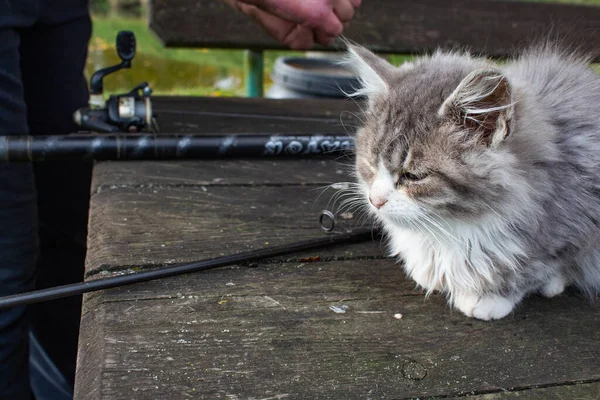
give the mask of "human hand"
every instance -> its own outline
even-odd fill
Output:
[[[341,34],[354,15],[355,9],[361,4],[361,0],[224,0],[230,5],[256,20],[268,33],[283,44],[293,49],[299,50],[312,48],[315,42],[326,46],[330,44],[335,38]]]

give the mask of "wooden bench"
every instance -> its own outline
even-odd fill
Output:
[[[600,393],[600,307],[572,291],[550,300],[531,296],[514,314],[499,322],[480,322],[449,310],[442,296],[424,297],[404,275],[397,261],[384,257],[384,246],[377,240],[360,244],[339,246],[248,265],[242,265],[89,294],[84,297],[75,399],[342,399],[474,398],[595,399]],[[85,279],[90,280],[322,236],[316,217],[321,209],[330,208],[331,190],[323,191],[329,183],[351,180],[342,159],[316,159],[308,160],[237,160],[170,162],[102,162],[94,167]],[[600,9],[592,7],[498,1],[422,2],[367,0],[347,36],[380,51],[416,52],[436,46],[472,43],[477,51],[498,55],[509,54],[511,46],[531,32],[541,32],[551,20],[557,22],[556,32],[570,31],[576,25],[584,29],[570,32],[597,57],[600,53]],[[156,98],[155,105],[164,132],[223,133],[343,133],[357,124],[358,105],[346,100],[285,100],[222,98]],[[153,0],[151,26],[168,46],[266,48],[279,47],[245,18],[224,12],[221,1]],[[346,215],[341,227],[352,229],[358,222],[358,215]]]

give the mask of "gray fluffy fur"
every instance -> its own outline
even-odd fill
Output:
[[[427,224],[431,218],[430,230],[440,229],[431,237],[459,237],[456,232],[487,224],[491,219],[504,226],[495,230],[480,229],[498,237],[480,240],[479,246],[493,261],[492,271],[477,271],[478,265],[463,265],[472,275],[492,274],[491,279],[480,279],[476,285],[448,283],[432,288],[453,296],[455,291],[468,287],[479,296],[490,294],[516,298],[515,304],[525,295],[540,289],[553,277],[559,275],[592,296],[600,291],[600,76],[591,69],[584,58],[544,45],[525,52],[517,59],[502,66],[458,52],[440,52],[419,59],[408,66],[396,68],[361,47],[351,47],[350,61],[365,86],[357,91],[369,98],[363,125],[357,132],[357,175],[364,201],[368,206],[369,188],[374,179],[373,169],[380,161],[397,178],[403,174],[402,166],[411,152],[410,172],[426,178],[405,183],[406,193],[429,215],[427,221],[417,215],[384,214],[370,206],[370,212],[381,221],[389,236],[394,234],[394,226],[420,231],[416,224]],[[500,84],[506,84],[506,96],[494,96],[490,101],[496,108],[487,113],[473,114],[475,122],[469,124],[468,115],[460,112],[449,98],[470,73],[487,70],[497,74],[495,84],[484,90],[505,90]],[[493,240],[519,243],[512,253],[508,247],[503,250],[504,258],[490,250]],[[480,123],[487,115],[492,123],[485,133]],[[481,80],[473,84],[483,91]],[[471,243],[456,243],[467,248]]]

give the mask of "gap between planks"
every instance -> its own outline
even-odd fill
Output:
[[[409,397],[398,399],[399,400],[426,400],[449,399],[465,398],[478,396],[491,395],[501,393],[511,394],[512,393],[524,392],[539,389],[548,389],[565,387],[582,385],[600,383],[600,379],[592,379],[588,380],[579,380],[542,384],[527,385],[515,387],[473,391],[442,395],[430,396]],[[598,395],[595,399],[600,399],[600,392],[599,390]]]
[[[97,187],[92,193],[92,195],[98,194],[104,191],[108,190],[131,189],[135,190],[146,189],[184,189],[188,188],[193,189],[198,189],[204,187],[283,187],[321,187],[325,189],[333,183],[324,181],[323,182],[289,183],[215,183],[213,182],[209,183],[183,184],[131,184],[133,185],[123,184],[116,185],[110,184],[103,184]]]

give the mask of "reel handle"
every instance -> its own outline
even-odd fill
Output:
[[[134,33],[130,31],[121,31],[117,33],[116,44],[116,48],[118,55],[123,62],[130,62],[134,58],[136,50],[136,41]]]
[[[116,40],[116,45],[117,53],[121,60],[120,64],[98,70],[92,76],[90,80],[90,95],[103,95],[103,79],[108,75],[122,69],[131,67],[131,60],[134,58],[136,50],[136,42],[134,33],[130,31],[119,31]]]

